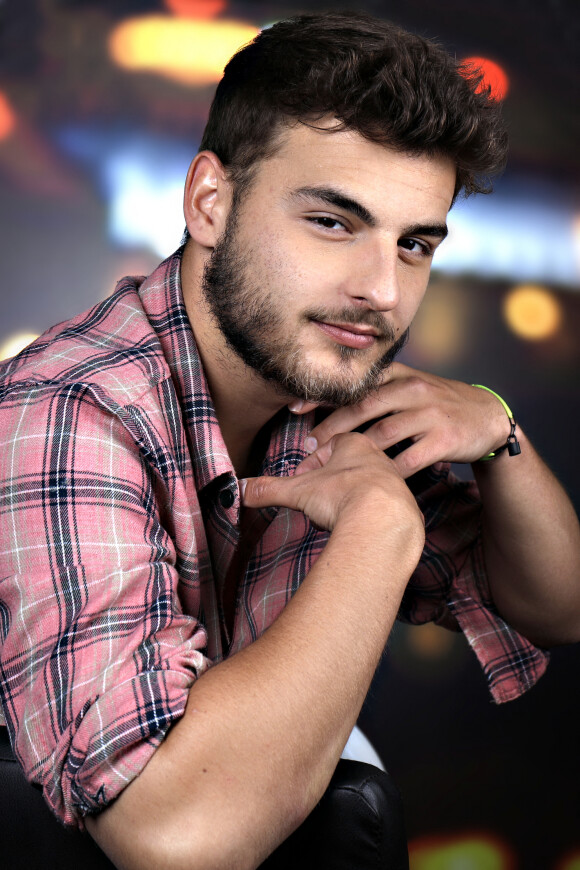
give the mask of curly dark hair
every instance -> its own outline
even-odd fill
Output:
[[[248,185],[259,162],[275,153],[285,128],[299,122],[315,126],[324,119],[338,119],[330,130],[351,129],[374,142],[409,153],[449,156],[457,167],[456,195],[491,191],[490,179],[504,168],[507,151],[507,139],[499,104],[492,99],[477,70],[464,68],[439,45],[388,22],[363,13],[335,12],[299,16],[274,24],[241,49],[229,60],[214,98],[200,148],[215,152],[228,172],[237,195]]]

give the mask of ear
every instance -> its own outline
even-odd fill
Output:
[[[232,196],[231,184],[227,179],[224,168],[219,159],[213,152],[204,151],[197,154],[189,168],[185,184],[184,199],[184,213],[187,227],[192,238],[205,248],[213,248],[224,230]]]

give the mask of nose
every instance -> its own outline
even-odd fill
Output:
[[[360,251],[351,287],[351,297],[353,301],[377,311],[389,311],[393,309],[399,304],[400,296],[398,247],[396,242],[377,242]]]

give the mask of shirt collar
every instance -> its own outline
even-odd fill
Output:
[[[197,491],[201,490],[221,475],[235,475],[220,429],[182,294],[180,271],[183,247],[166,260],[140,285],[139,294],[149,320],[158,337],[175,385],[182,412],[193,465]],[[269,445],[262,466],[262,474],[274,476],[289,476],[307,454],[303,447],[304,440],[313,426],[314,413],[298,416],[284,409],[273,419]]]

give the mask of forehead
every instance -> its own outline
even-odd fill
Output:
[[[400,206],[405,201],[433,212],[433,217],[444,218],[451,205],[455,186],[456,170],[452,161],[445,157],[403,152],[369,141],[358,133],[349,129],[331,132],[329,124],[320,129],[300,123],[284,130],[280,135],[278,148],[275,154],[261,163],[255,177],[257,192],[272,197],[284,196],[299,188],[319,185],[338,189],[362,202],[377,213],[391,206]]]

